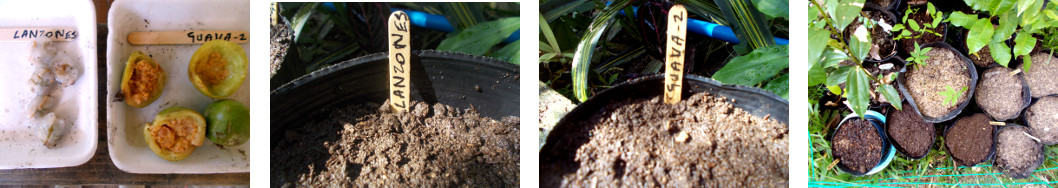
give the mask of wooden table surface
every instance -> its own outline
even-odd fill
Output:
[[[97,26],[98,36],[98,46],[97,50],[98,56],[97,66],[99,71],[98,76],[99,83],[98,90],[99,94],[98,119],[98,146],[94,156],[84,164],[78,166],[59,168],[0,170],[0,184],[49,184],[53,185],[90,184],[96,185],[103,184],[146,185],[249,185],[250,179],[250,173],[199,174],[131,174],[118,169],[110,158],[106,138],[106,111],[104,103],[106,99],[106,45],[107,27],[104,23]]]

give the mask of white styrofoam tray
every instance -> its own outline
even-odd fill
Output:
[[[4,65],[0,78],[0,114],[0,169],[39,168],[49,168],[81,165],[86,162],[94,155],[98,140],[97,80],[96,47],[96,25],[94,6],[90,0],[67,1],[38,1],[0,1],[0,28],[75,28],[80,35],[73,41],[55,43],[57,50],[62,50],[76,57],[73,65],[81,73],[74,85],[52,91],[51,95],[59,100],[54,105],[56,115],[70,124],[67,133],[55,147],[50,149],[44,146],[27,112],[27,105],[34,94],[29,91],[29,78],[34,70],[28,60],[31,52],[31,42],[0,42],[0,64]]]
[[[119,169],[132,173],[216,173],[249,172],[250,141],[237,147],[219,148],[208,139],[187,158],[181,161],[171,162],[158,157],[146,145],[142,130],[146,123],[152,120],[157,113],[166,108],[176,106],[188,107],[201,113],[213,100],[197,91],[188,79],[187,69],[191,56],[202,45],[132,45],[127,42],[127,33],[143,31],[206,30],[236,30],[249,31],[249,0],[229,0],[221,1],[199,0],[162,0],[154,1],[132,0],[120,0],[113,3],[109,12],[107,44],[107,99],[105,104],[108,111],[107,142],[112,160]],[[120,83],[125,63],[134,51],[140,51],[151,56],[161,66],[169,77],[160,97],[151,104],[143,108],[136,108],[114,99],[120,91]],[[241,102],[249,107],[249,74],[236,94],[227,97]],[[246,52],[250,52],[249,43],[240,44]]]

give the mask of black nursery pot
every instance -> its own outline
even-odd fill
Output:
[[[863,9],[863,11],[867,11],[878,12],[882,14],[886,18],[887,18],[894,23],[890,25],[898,24],[900,19],[897,17],[885,7],[879,7],[878,5],[870,4],[866,4]],[[865,58],[864,61],[869,62],[882,62],[886,61],[895,57],[898,52],[900,47],[898,41],[892,39],[893,32],[889,38],[893,42],[892,53],[888,54],[884,56],[880,59],[875,59],[868,57]],[[893,0],[894,8],[895,10],[895,4],[899,4],[899,0]],[[848,38],[848,36],[845,37]]]
[[[519,73],[516,65],[490,58],[458,53],[431,51],[413,51],[411,58],[411,100],[444,104],[463,109],[474,107],[483,116],[497,119],[507,116],[517,116],[519,112]],[[294,80],[272,91],[270,96],[271,110],[271,143],[276,144],[284,130],[296,124],[310,120],[318,110],[341,106],[371,102],[382,103],[389,98],[388,58],[386,53],[378,53],[346,61],[318,70]]]
[[[958,166],[974,166],[981,163],[994,159],[995,155],[996,147],[997,143],[996,136],[998,133],[999,128],[992,126],[992,131],[990,134],[992,141],[987,156],[983,159],[979,161],[963,161],[957,160],[955,156],[953,156],[951,148],[949,148],[947,143],[942,143],[942,147],[948,152],[949,160],[956,164]],[[945,142],[950,141],[949,132],[951,128],[955,126],[958,120],[948,122],[951,123],[944,126],[943,135]],[[967,118],[977,113],[968,113],[964,115],[967,117]]]
[[[952,25],[947,22],[941,22],[940,25],[944,27],[944,30],[937,32],[937,33],[941,34],[939,41],[935,41],[931,42],[927,41],[918,43],[920,45],[924,45],[930,43],[937,43],[946,42],[948,35],[948,31],[951,30]],[[904,44],[901,40],[897,40],[897,50],[900,57],[910,57],[910,49],[914,49],[914,46],[907,46],[914,44]],[[903,18],[903,11],[905,11],[909,8],[907,5],[903,5],[899,11],[893,13],[899,20]],[[926,12],[926,5],[916,5],[911,8],[920,8],[920,12]],[[951,15],[945,14],[943,19],[948,19],[946,18]],[[910,39],[902,39],[905,40],[912,40]],[[925,46],[922,47],[925,48]]]
[[[558,141],[577,128],[575,122],[588,119],[598,111],[603,110],[605,106],[613,101],[631,98],[649,98],[654,96],[663,95],[664,74],[632,79],[605,90],[593,96],[570,111],[559,121],[549,134],[544,145],[541,150],[546,150],[552,147]],[[725,85],[711,79],[694,75],[685,75],[682,95],[686,97],[701,92],[706,92],[722,96],[735,107],[742,109],[751,114],[758,117],[764,117],[770,115],[771,118],[788,125],[788,102],[775,94],[758,88],[735,85]]]
[[[899,113],[895,107],[890,106],[886,114],[886,122],[885,131],[888,138],[889,143],[894,146],[898,153],[910,159],[920,159],[924,158],[929,155],[930,151],[932,147],[936,142],[937,137],[935,128],[932,128],[929,131],[929,146],[925,153],[921,155],[917,156],[909,155],[909,151],[907,151],[906,147],[901,145],[893,135],[889,129],[896,121],[895,113]],[[935,127],[934,123],[929,123],[931,127]],[[905,107],[904,105],[903,109],[910,110]]]
[[[906,75],[908,67],[906,66],[896,79],[898,83],[898,89],[905,100],[908,100],[912,108],[922,116],[925,121],[931,123],[938,123],[953,119],[962,112],[965,107],[972,101],[978,81],[978,73],[974,64],[963,54],[958,51],[949,44],[941,42],[935,42],[929,44],[923,45],[922,48],[931,47],[935,49],[940,48],[945,48],[956,54],[958,58],[966,64],[970,79],[971,82],[966,93],[967,100],[961,103],[952,111],[940,117],[929,117],[923,116],[916,103],[914,98],[912,98],[905,83]]]
[[[1026,133],[1028,133],[1028,128],[1024,126],[1013,124],[1008,124],[1008,125],[998,128],[995,135],[996,149],[995,159],[993,160],[992,164],[1008,177],[1019,179],[1031,177],[1032,172],[1043,164],[1046,158],[1044,150],[1045,149],[1043,144],[1039,142],[1035,142],[1036,153],[1022,153],[1019,155],[1013,156],[1009,156],[1009,154],[1005,154],[1001,151],[1004,146],[999,143],[1001,139],[1000,135],[1005,129],[1009,129],[1020,128],[1026,129]],[[1025,169],[1017,169],[1012,166],[1023,165],[1025,164],[1009,164],[1016,161],[1005,160],[1006,157],[1022,157],[1034,154],[1037,160],[1030,162],[1029,167]]]

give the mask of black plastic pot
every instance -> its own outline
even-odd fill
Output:
[[[900,154],[910,159],[920,159],[924,158],[932,152],[928,151],[924,154],[920,156],[913,156],[909,155],[905,148],[898,143],[891,135],[888,138],[889,141]],[[890,106],[886,114],[886,123],[887,123],[885,128],[887,136],[892,134],[888,132],[888,128],[893,122],[894,118],[889,116],[896,110],[895,107]],[[931,132],[930,144],[931,149],[932,145],[936,143],[936,139],[937,137],[935,129]],[[929,126],[935,126],[933,123]],[[906,109],[906,106],[902,107]]]
[[[962,112],[962,111],[972,100],[973,95],[975,91],[978,79],[977,71],[975,65],[964,55],[960,53],[954,48],[947,43],[939,42],[923,45],[923,48],[927,47],[940,48],[946,48],[954,53],[966,64],[969,75],[971,79],[971,82],[968,88],[968,92],[966,95],[967,100],[961,103],[952,111],[940,117],[929,117],[923,116],[916,103],[914,98],[912,98],[905,84],[907,66],[905,66],[905,70],[901,72],[897,80],[900,92],[904,99],[908,100],[911,106],[926,122],[933,123],[938,123],[952,119]]]
[[[1022,106],[1020,106],[1018,111],[1024,112],[1027,107],[1029,107],[1032,102],[1031,92],[1029,87],[1023,75],[1018,77],[1018,78],[1022,85]],[[1022,114],[1020,113],[1015,114],[1009,117],[994,117],[989,113],[988,113],[986,109],[977,104],[980,109],[987,115],[995,121],[1005,121],[1015,119],[1019,117]],[[983,81],[983,78],[979,78],[978,82],[979,81]],[[976,98],[974,98],[975,103],[976,105]]]
[[[866,69],[875,68],[881,67],[879,66],[886,63],[890,63],[894,66],[889,70],[893,70],[893,72],[904,72],[904,68],[907,63],[902,59],[897,56],[893,56],[880,62],[875,62],[867,61],[861,66]],[[892,101],[882,102],[878,99],[874,99],[872,98],[870,102],[869,108],[873,110],[880,111],[886,109],[891,105]],[[880,68],[878,73],[867,71],[876,77],[881,78],[887,75]],[[872,84],[876,82],[872,82],[871,90],[874,91],[877,87]],[[885,98],[881,95],[878,95],[879,98]],[[894,85],[897,83],[889,83]]]
[[[946,143],[942,143],[943,146],[946,152],[947,151],[949,156],[949,160],[956,164],[958,166],[973,166],[993,159],[995,155],[996,145],[997,141],[996,136],[998,133],[998,128],[994,127],[991,134],[992,138],[992,142],[989,153],[983,160],[975,163],[969,164],[964,164],[956,161],[954,156],[952,156],[951,151],[948,147]],[[948,131],[958,122],[956,121],[951,121],[950,124],[946,125],[943,134],[946,142],[949,138]],[[971,116],[976,113],[967,113],[966,115],[967,117]]]
[[[612,101],[620,99],[635,98],[648,98],[662,94],[664,83],[664,74],[632,79],[616,85],[593,96],[573,109],[564,116],[548,134],[546,141],[541,151],[553,150],[556,140],[565,138],[577,128],[575,122],[589,119],[592,115],[601,110]],[[770,115],[770,118],[789,125],[788,118],[788,102],[775,94],[758,88],[734,85],[725,85],[711,79],[694,75],[684,75],[683,98],[688,97],[696,93],[707,92],[725,97],[734,107],[742,109],[755,116],[762,117]]]
[[[878,5],[870,4],[865,4],[863,11],[867,11],[880,12],[884,17],[888,17],[893,23],[892,25],[899,23],[899,18],[889,11],[884,7],[879,7]],[[898,52],[900,47],[898,41],[893,40],[894,46],[893,45],[892,53],[879,59],[873,59],[869,57],[864,58],[864,61],[869,62],[883,62],[895,57]],[[892,0],[894,5],[899,3],[899,0]]]
[[[499,119],[505,116],[519,116],[519,73],[516,65],[490,58],[457,53],[430,51],[412,51],[411,62],[411,100],[426,102],[430,104],[439,103],[465,109],[473,106],[483,116]],[[283,136],[277,136],[290,126],[312,120],[316,111],[346,105],[370,102],[382,103],[388,99],[388,59],[386,53],[378,53],[342,62],[316,71],[296,79],[272,91],[270,96],[271,108],[271,143],[275,144]]]
[[[1015,172],[1008,173],[1008,169],[1002,169],[998,162],[1000,157],[996,154],[995,158],[992,162],[992,165],[997,168],[1007,176],[1013,178],[1019,179],[1031,177],[1032,172],[1036,169],[1043,164],[1046,158],[1045,154],[1045,150],[1044,144],[1036,141],[1036,146],[1039,152],[1034,154],[1022,154],[1025,155],[1037,155],[1037,160],[1033,163],[1034,167],[1026,173],[1013,173]],[[994,150],[998,150],[999,144],[999,133],[1004,129],[1012,128],[1017,127],[1024,127],[1024,126],[1013,124],[1009,124],[998,128],[995,137]]]
[[[869,6],[875,6],[879,8],[880,9],[895,15],[895,12],[898,11],[899,7],[901,4],[903,0],[892,0],[888,5],[884,5],[876,4],[872,2],[868,1],[869,2],[865,2],[865,8]]]

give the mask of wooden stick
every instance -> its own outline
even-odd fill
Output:
[[[389,54],[390,96],[390,104],[392,108],[398,112],[407,112],[410,90],[409,85],[410,81],[410,63],[411,59],[410,50],[410,28],[409,19],[406,13],[402,11],[392,12],[388,20],[389,42]]]
[[[990,125],[997,126],[1005,126],[1006,124],[1007,123],[1003,122],[990,121]]]
[[[682,5],[675,5],[670,9],[668,17],[668,27],[665,39],[667,40],[666,51],[666,76],[664,89],[665,93],[665,104],[677,104],[682,98],[681,94],[682,88],[682,84],[686,39],[687,12]]]
[[[225,31],[215,30],[213,31],[167,31],[145,32],[130,32],[127,37],[128,43],[135,45],[157,45],[180,44],[201,44],[213,40],[225,40],[237,43],[247,43],[250,35],[245,31]]]
[[[833,162],[832,160],[832,163],[828,165],[826,170],[828,171],[832,169],[835,165],[839,163],[840,159],[835,158]]]
[[[71,41],[77,39],[79,33],[76,28],[0,28],[0,41],[4,42],[17,41],[31,41],[37,38],[49,38],[53,41]]]

